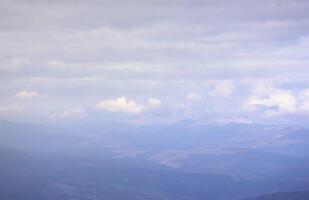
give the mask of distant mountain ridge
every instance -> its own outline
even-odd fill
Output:
[[[268,194],[253,198],[243,199],[246,200],[308,200],[309,198],[309,191],[296,191],[292,192],[280,192],[276,193]]]
[[[101,198],[107,198],[111,200],[121,200],[126,197],[132,200],[144,199],[163,200],[202,200],[206,199],[217,200],[238,200],[247,197],[256,196],[275,191],[288,191],[305,190],[309,188],[309,131],[300,127],[229,123],[230,124],[203,124],[193,121],[182,121],[170,124],[160,124],[135,127],[127,124],[84,124],[59,127],[55,126],[51,127],[32,124],[23,124],[0,121],[0,159],[1,165],[0,196],[6,196],[5,200],[23,200],[25,196],[34,199],[50,200],[54,199],[65,200],[91,200]],[[28,184],[28,180],[38,184]],[[93,198],[94,193],[98,198]],[[51,196],[47,199],[46,194]]]

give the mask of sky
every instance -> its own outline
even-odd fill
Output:
[[[206,122],[277,123],[305,123],[309,118],[309,0],[261,0],[257,1],[239,0],[147,0],[108,1],[104,0],[53,0],[0,0],[0,119],[24,122],[55,123],[77,121],[115,121],[139,124],[170,122],[187,119],[193,119]]]

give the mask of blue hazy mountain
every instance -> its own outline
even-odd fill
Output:
[[[253,198],[246,199],[249,200],[305,200],[309,199],[309,191],[296,191],[292,192],[283,192],[268,194]]]
[[[124,199],[176,199],[192,200],[213,199],[242,199],[274,192],[309,190],[309,148],[308,131],[302,127],[253,124],[239,124],[235,123],[221,124],[203,124],[190,120],[170,124],[160,124],[136,127],[125,124],[74,124],[58,127],[52,127],[33,124],[21,124],[4,121],[0,121],[0,148],[1,170],[0,191],[2,199],[16,200],[23,199],[77,199],[81,200],[96,199],[109,199],[113,200]]]

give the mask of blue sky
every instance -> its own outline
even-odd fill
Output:
[[[309,40],[309,2],[304,0],[272,0],[250,1],[240,0],[198,1],[171,0],[127,1],[75,1],[1,0],[0,8],[0,118],[14,121],[50,123],[72,121],[123,121],[140,124],[193,119],[210,122],[237,122],[304,123],[309,117],[309,58],[308,54]]]

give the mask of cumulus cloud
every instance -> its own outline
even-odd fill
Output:
[[[257,84],[253,90],[250,96],[247,100],[245,104],[250,111],[259,109],[264,110],[265,115],[268,116],[272,116],[284,114],[292,114],[297,113],[298,109],[297,105],[298,105],[296,97],[295,97],[291,91],[282,89],[275,88],[274,86],[267,84]]]
[[[151,109],[154,109],[159,108],[162,104],[161,100],[156,98],[149,98],[147,102],[147,105],[145,105]]]
[[[111,99],[106,99],[102,101],[97,104],[97,108],[105,110],[112,112],[117,112],[122,113],[131,114],[135,115],[140,114],[146,111],[151,111],[159,108],[162,104],[161,100],[157,98],[149,98],[145,103],[139,102],[136,101],[132,99],[128,99],[127,97],[117,97],[119,98]]]
[[[21,98],[29,99],[39,96],[39,93],[35,91],[31,91],[24,90],[17,92],[15,95],[16,97]]]
[[[309,115],[309,88],[302,89],[298,91],[294,91],[280,88],[281,87],[276,87],[270,83],[257,82],[255,85],[249,97],[245,102],[244,107],[246,112],[255,112],[258,114],[259,112],[263,113],[265,117],[272,117],[288,115],[291,116]]]
[[[142,113],[144,109],[144,105],[142,104],[137,103],[136,101],[131,99],[127,99],[126,97],[119,97],[115,99],[106,99],[98,103],[97,106],[98,108],[106,110],[112,112],[117,112],[129,114],[138,114]]]

